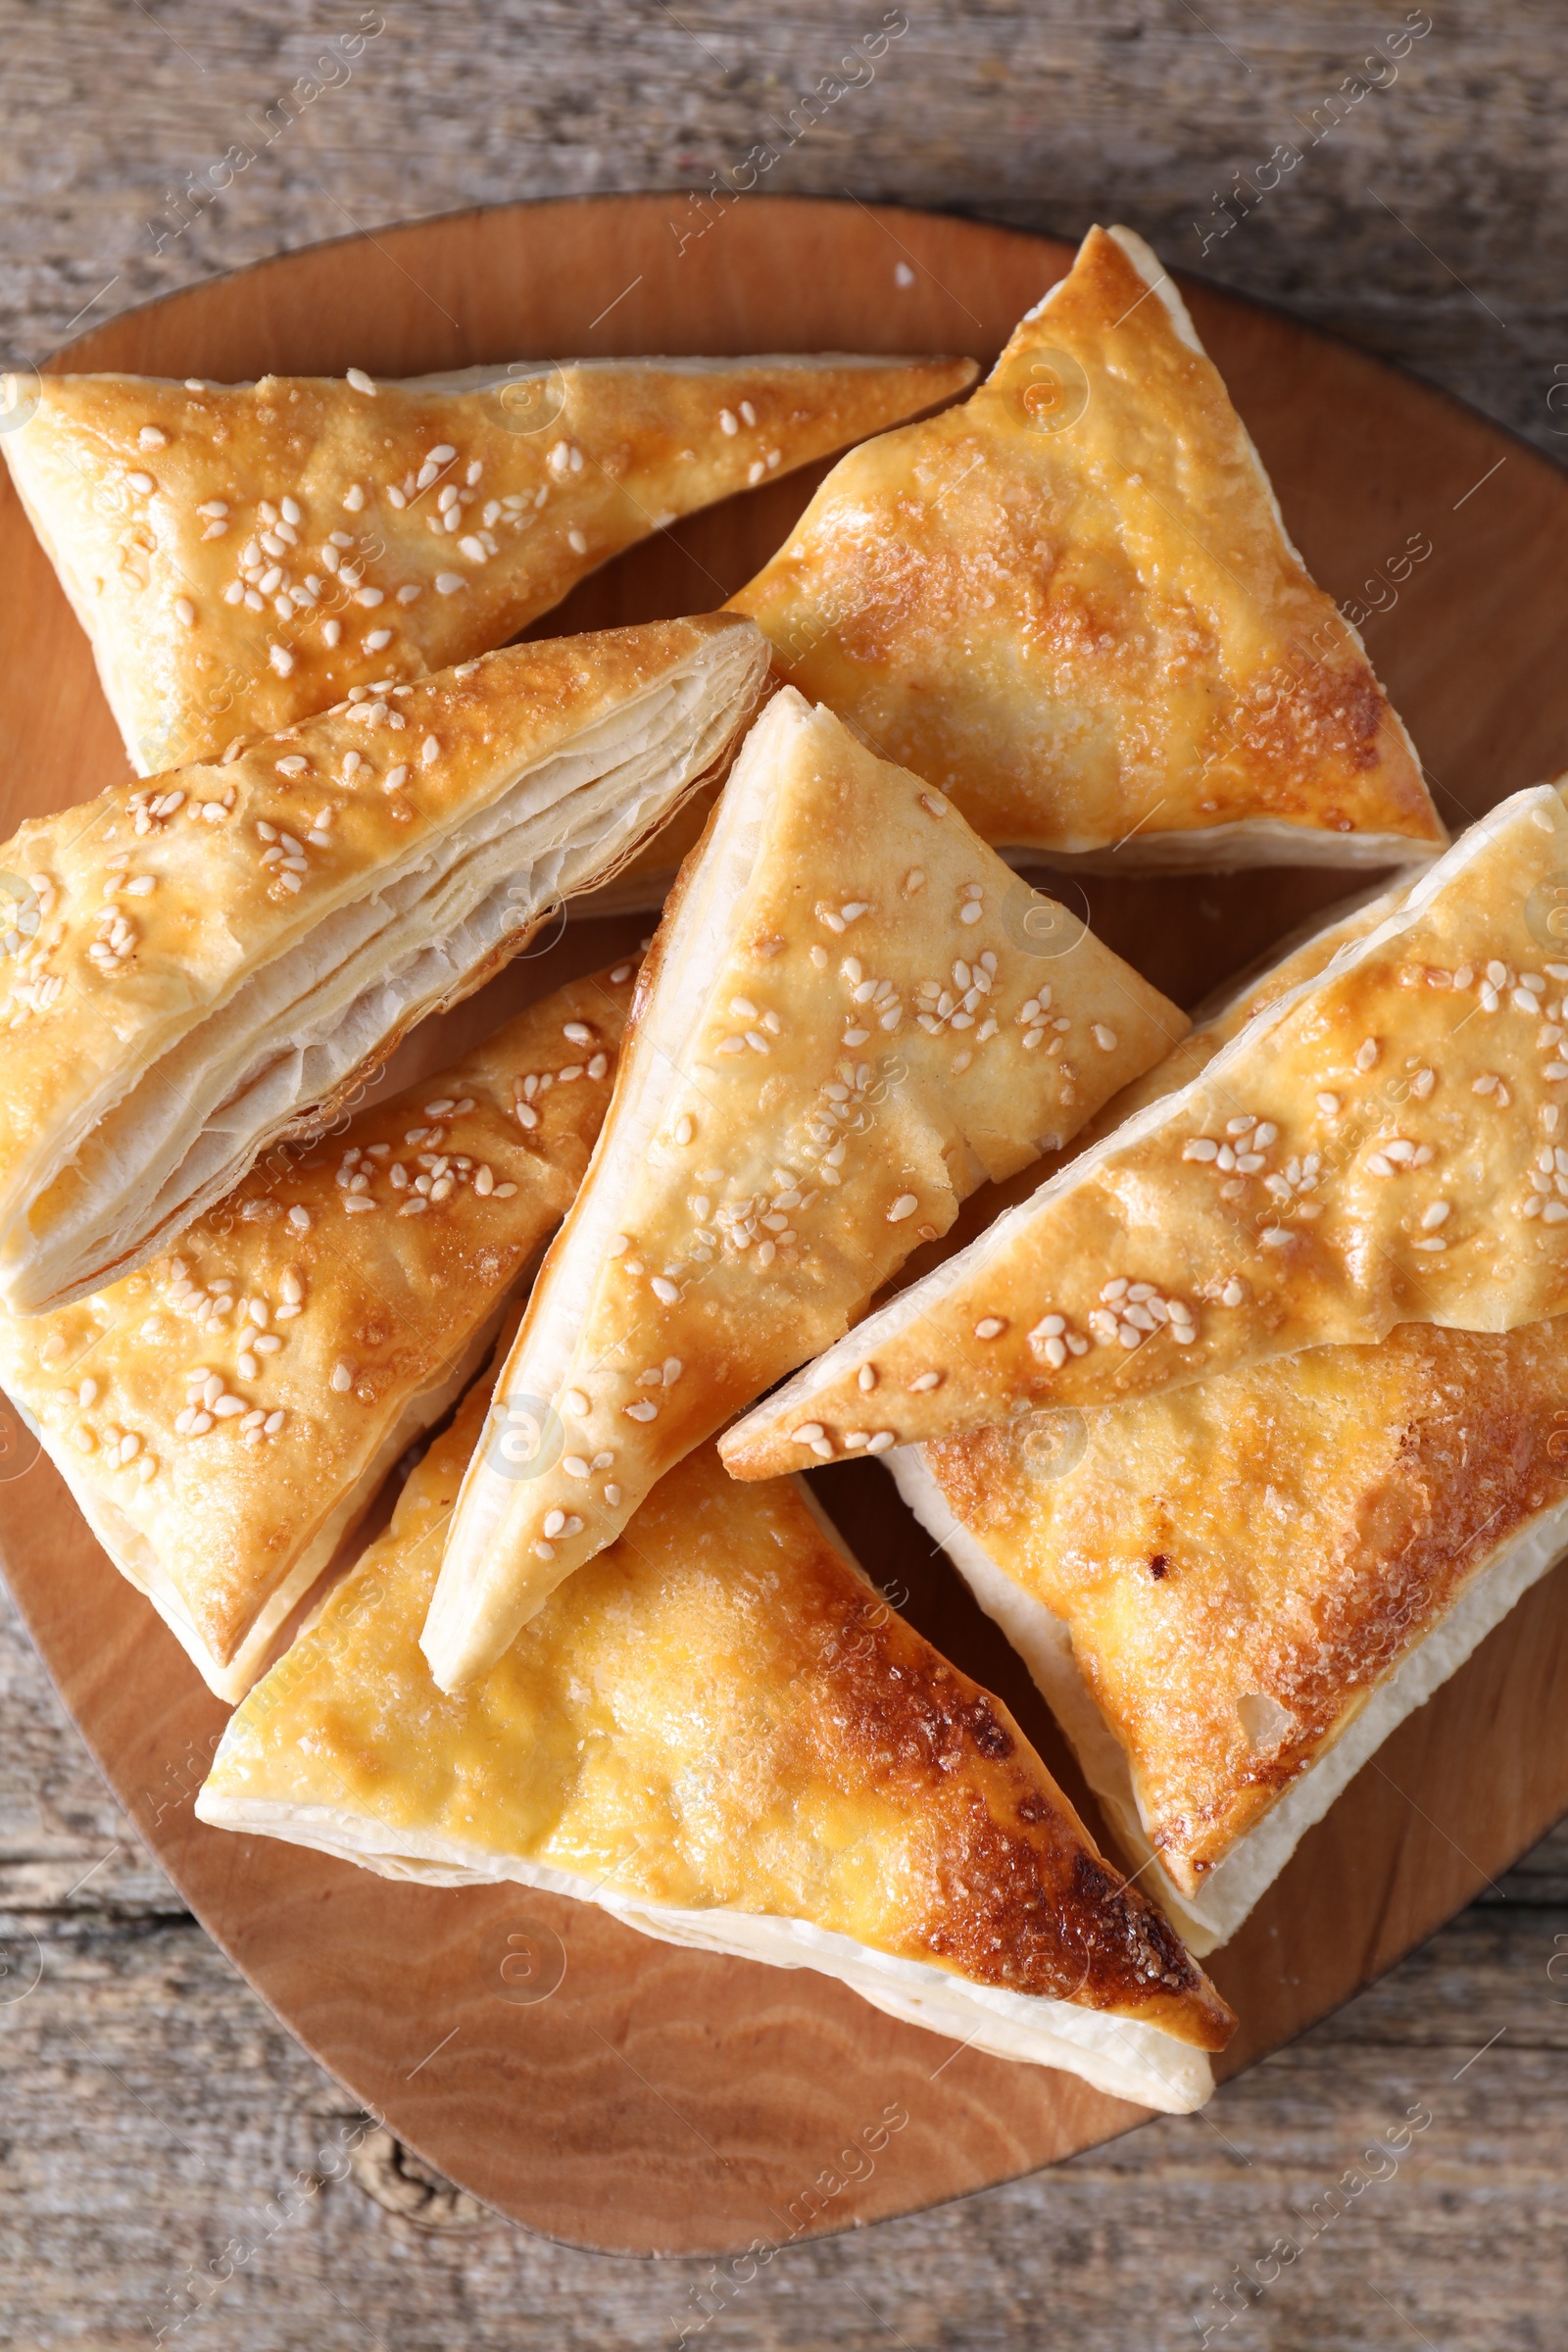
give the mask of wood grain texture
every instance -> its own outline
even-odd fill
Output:
[[[1190,2344],[1211,2289],[1258,2255],[1424,2084],[1437,2117],[1392,2184],[1366,2193],[1219,2343],[1355,2348],[1434,2340],[1531,2348],[1556,2342],[1561,2299],[1554,2200],[1565,2155],[1552,1938],[1568,1928],[1568,1851],[1559,1839],[1348,2010],[1222,2092],[1206,2123],[1158,2123],[1092,2157],[929,2216],[779,2255],[743,2293],[707,2292],[710,2340],[732,2346],[999,2343]],[[443,2236],[392,2216],[352,2182],[327,2184],[270,2235],[260,2214],[343,2102],[212,1950],[114,1811],[23,1642],[0,1628],[0,1920],[37,1932],[49,1974],[26,2001],[0,2012],[0,2184],[7,2193],[0,2315],[18,2344],[127,2344],[191,2310],[173,2340],[286,2346],[674,2342],[708,2266],[605,2263],[496,2223]],[[303,71],[337,24],[303,7],[129,10],[111,0],[43,9],[0,5],[15,123],[0,160],[7,210],[0,290],[11,351],[41,357],[95,297],[87,321],[174,284],[351,226],[525,194],[700,184],[768,135],[858,26],[824,3],[747,11],[632,6],[602,26],[564,2],[394,10],[346,88],[326,94],[156,257],[144,226],[187,170],[201,170]],[[781,153],[772,186],[952,206],[1063,233],[1119,215],[1196,264],[1214,193],[1253,169],[1397,17],[1346,6],[1073,10],[924,7],[864,90]],[[1561,453],[1547,397],[1568,342],[1561,307],[1563,23],[1557,12],[1513,0],[1489,11],[1445,12],[1392,89],[1367,100],[1200,266],[1419,368]],[[186,2265],[217,2259],[247,2214],[262,2242],[214,2310],[176,2300]],[[1507,2033],[1438,2103],[1450,2077],[1500,2025]]]
[[[1125,2131],[1135,2115],[1066,2077],[955,2051],[873,2013],[827,1980],[654,1946],[595,1910],[504,1889],[438,1892],[394,1885],[270,1840],[234,1838],[196,1824],[189,1803],[225,1719],[163,1629],[102,1560],[48,1463],[12,1486],[3,1551],[15,1594],[72,1709],[133,1819],[196,1912],[301,2038],[395,2132],[472,2192],[550,2234],[622,2253],[723,2253],[850,2227],[842,2197],[819,2195],[826,2143],[894,2108],[907,2118],[859,2187],[861,2220],[906,2212],[978,2189]],[[631,270],[611,339],[621,348],[843,348],[876,312],[907,255],[910,316],[887,304],[903,341],[992,357],[1017,317],[1068,263],[1067,248],[977,224],[760,195],[718,221],[706,267],[669,237],[667,199],[624,198],[505,209],[331,244],[169,299],[79,338],[62,362],[230,379],[261,370],[419,372],[496,355],[524,315],[533,351],[580,348],[611,281]],[[1420,505],[1448,507],[1446,557],[1425,531],[1434,587],[1391,606],[1383,661],[1436,640],[1436,659],[1398,695],[1418,744],[1441,741],[1448,790],[1470,811],[1564,756],[1568,683],[1533,694],[1537,650],[1475,586],[1490,539],[1500,537],[1543,623],[1568,615],[1568,490],[1546,466],[1446,401],[1279,317],[1204,291],[1197,321],[1262,445],[1288,519],[1311,539],[1314,567],[1344,595]],[[1244,2022],[1227,2072],[1294,2035],[1390,1964],[1537,1838],[1568,1800],[1568,1737],[1554,1738],[1568,1682],[1568,1588],[1550,1579],[1390,1745],[1304,1845],[1213,1972]],[[79,633],[13,504],[0,510],[0,561],[19,578],[28,646],[0,661],[0,821],[70,799],[115,759],[80,736],[104,722]],[[1262,895],[1250,874],[1200,885],[1185,877],[1089,886],[1096,921],[1172,993],[1192,998],[1236,964],[1235,938]],[[874,1464],[869,1489],[845,1470],[819,1481],[825,1506],[855,1516],[858,1547],[874,1576],[906,1582],[927,1545]],[[639,614],[691,592],[676,551],[653,546],[608,567],[545,625]],[[710,565],[724,582],[745,578],[775,543],[791,481],[764,503],[736,499],[703,518]],[[547,2004],[507,1999],[498,1971],[510,1932],[530,1936],[565,1975]],[[956,1609],[942,1578],[919,1611],[960,1665],[973,1662],[974,1613]],[[1323,878],[1280,873],[1267,899],[1276,928],[1298,921],[1323,894]],[[1078,1799],[1094,1810],[1012,1662],[991,1656]],[[509,977],[508,997],[547,990],[596,921]],[[78,732],[40,728],[30,680],[60,680]],[[1207,887],[1230,918],[1207,933],[1190,915]],[[434,323],[417,287],[443,285],[457,309]]]

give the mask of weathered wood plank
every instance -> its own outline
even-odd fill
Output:
[[[587,13],[566,0],[448,0],[437,14],[339,7],[324,21],[301,0],[213,10],[187,0],[152,12],[92,0],[41,11],[8,3],[7,79],[18,132],[0,156],[7,234],[0,289],[6,342],[33,357],[75,323],[269,253],[398,219],[525,195],[711,185],[759,149],[775,157],[759,185],[951,208],[1067,235],[1107,214],[1131,220],[1179,267],[1199,269],[1402,360],[1557,451],[1568,419],[1545,405],[1568,348],[1561,318],[1567,162],[1555,131],[1568,22],[1537,0],[1462,12],[1350,5],[1248,8],[1238,0],[1078,9],[1059,0],[849,11],[829,0],[738,11],[707,0]],[[824,105],[820,87],[883,22],[906,22],[860,86]]]

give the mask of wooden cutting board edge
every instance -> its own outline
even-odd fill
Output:
[[[1565,1661],[1561,1637],[1562,1578],[1558,1573],[1541,1587],[1461,1674],[1382,1752],[1383,1778],[1396,1804],[1407,1808],[1395,1838],[1392,1866],[1364,1934],[1355,1982],[1337,1990],[1325,2008],[1312,2008],[1272,2039],[1245,2034],[1235,2062],[1246,2063],[1298,2031],[1393,1963],[1532,1843],[1568,1803],[1568,1758],[1560,1780],[1548,1773],[1514,1809],[1506,1854],[1487,1850],[1490,1869],[1457,1854],[1450,1839],[1404,1792],[1414,1772],[1426,1796],[1441,1759],[1428,1752],[1439,1717],[1452,1713],[1467,1685],[1477,1682],[1480,1712],[1495,1725],[1509,1721],[1504,1690],[1498,1684],[1498,1660],[1529,1639],[1545,1685],[1559,1687]],[[584,229],[622,255],[662,207],[665,218],[676,199],[657,195],[631,198],[576,198],[484,212],[463,212],[382,232],[369,240],[356,235],[259,263],[240,272],[169,295],[78,337],[45,364],[51,369],[90,366],[150,365],[141,353],[170,334],[183,332],[224,298],[250,315],[272,310],[274,295],[350,257],[364,263],[370,249],[391,259],[395,268],[454,241],[505,242],[515,232],[563,224],[568,214],[576,242]],[[218,1884],[226,1874],[191,1865],[192,1840],[218,1839],[225,1846],[230,1884],[246,1848],[248,1862],[262,1850],[252,1840],[224,1840],[184,1818],[194,1789],[177,1787],[174,1802],[156,1797],[145,1774],[140,1796],[126,1787],[128,1748],[137,1745],[134,1731],[122,1721],[129,1705],[126,1679],[111,1655],[113,1644],[99,1644],[94,1665],[79,1654],[74,1672],[58,1617],[36,1607],[40,1595],[31,1574],[23,1574],[18,1596],[52,1678],[109,1781],[210,1931],[288,2026],[330,2069],[348,2078],[358,2075],[354,2095],[367,2093],[366,2070],[333,2034],[311,2030],[269,1992],[266,1970],[256,1972],[236,1947],[234,1902]],[[800,2235],[823,2234],[874,2218],[914,2211],[965,2194],[1129,2129],[1140,2118],[1117,2102],[1098,2100],[1069,2079],[977,2058],[971,2051],[959,2061],[971,2080],[977,2070],[983,2079],[979,2091],[961,2100],[966,2112],[989,2098],[997,2110],[988,2168],[964,2180],[955,2180],[938,2144],[924,2149],[924,2162],[896,2171],[884,2166],[859,2184],[858,2204],[835,2215],[838,2191]],[[673,2226],[667,2200],[627,2198],[626,2168],[610,2144],[598,2149],[605,2179],[592,2198],[578,2185],[566,2211],[550,2195],[530,2194],[521,2211],[514,2181],[498,2178],[495,2166],[456,2145],[450,2117],[438,2095],[391,2096],[383,2104],[396,2130],[443,2170],[528,2225],[570,2243],[627,2252],[731,2252],[735,2222],[722,2247],[693,2237],[689,2227]],[[677,1984],[701,1987],[717,1968],[762,1987],[764,2006],[800,2011],[784,2036],[827,2032],[840,2013],[849,2015],[854,2039],[904,2052],[904,2071],[932,2078],[922,2059],[931,2051],[936,2075],[957,2083],[959,2067],[948,2072],[950,2045],[868,2012],[853,1996],[821,1980],[785,1979],[748,1963],[716,1962],[699,1955],[673,1955],[594,1913],[593,1967],[626,1967],[635,1981],[674,1971]],[[788,237],[808,219],[812,232],[851,241],[867,233],[856,214],[925,266],[924,253],[985,247],[995,274],[1000,254],[1027,269],[1037,289],[1061,272],[1072,249],[1055,241],[1031,239],[1023,232],[884,207],[876,209],[760,196],[749,201],[744,237],[765,247],[771,223],[783,225]],[[1368,387],[1374,369],[1388,395],[1435,431],[1446,418],[1456,443],[1495,448],[1506,440],[1505,457],[1531,460],[1517,470],[1536,478],[1536,495],[1557,503],[1558,514],[1568,514],[1563,479],[1546,460],[1491,423],[1375,357],[1310,332],[1271,306],[1250,303],[1183,279],[1206,337],[1214,339],[1213,319],[1244,320],[1251,313],[1254,336],[1297,338],[1304,349],[1336,354],[1347,379]],[[139,1601],[95,1554],[84,1565],[95,1576],[105,1613],[123,1619],[129,1647],[145,1656],[150,1677],[182,1676],[191,1687],[174,1711],[190,1720],[215,1705]],[[341,1867],[274,1846],[265,1860],[287,1875],[291,1864],[339,1875],[371,1899],[386,1885]],[[536,349],[650,348],[648,341],[623,315],[613,331],[597,342],[545,340]],[[606,2244],[603,2201],[618,2190],[626,2204],[650,2204],[633,2230],[616,2230],[619,2244]],[[1344,1830],[1360,1798],[1354,1789],[1302,1849],[1304,1856],[1325,1838],[1337,1849]],[[493,357],[527,352],[527,340],[487,330],[482,351],[466,344],[463,356]],[[1222,1983],[1233,1975],[1250,1928],[1214,1964]],[[1006,2087],[1025,2083],[1050,2095],[1023,2099],[1030,2129]],[[698,344],[697,348],[756,348],[757,337],[737,329],[733,341]],[[867,311],[856,339],[865,347],[878,348],[874,316]],[[113,1742],[101,1743],[95,1726],[119,1724],[122,1742],[115,1767]],[[404,368],[459,364],[455,356],[439,355],[399,363]],[[477,1903],[503,1909],[517,1897],[503,1890],[499,1898],[480,1893]],[[954,2118],[933,2135],[936,2143],[953,2138]],[[549,1910],[548,1898],[526,1897],[532,1910]],[[920,348],[919,337],[901,337],[897,348]],[[806,1992],[805,2003],[783,1999],[785,1989]],[[80,661],[80,644],[68,613],[65,619]],[[545,959],[536,977],[542,982],[554,976]],[[578,1907],[560,1906],[570,1928]],[[391,370],[372,351],[367,353],[373,366]],[[965,347],[957,335],[945,338],[948,347]],[[1278,1922],[1257,1924],[1277,1937]],[[77,1541],[75,1551],[94,1554],[90,1544]],[[173,1657],[159,1664],[160,1645]],[[155,1784],[155,1757],[145,1759]],[[652,2151],[644,2149],[641,2160],[645,2171]],[[1346,1867],[1336,1851],[1334,1868]],[[579,619],[563,625],[595,625]],[[899,2143],[912,2153],[915,2141]],[[202,1881],[200,1895],[189,1882]]]

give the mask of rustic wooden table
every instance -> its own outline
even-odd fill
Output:
[[[1568,1834],[1559,1832],[1433,1942],[1339,2016],[1225,2090],[1202,2119],[1166,2120],[1065,2167],[930,2215],[782,2254],[743,2290],[704,2295],[707,2265],[617,2262],[546,2243],[487,2215],[373,2135],[347,2172],[337,2157],[349,2102],[268,2016],[199,1931],[115,1812],[5,1602],[0,1606],[0,2330],[15,2347],[208,2345],[233,2352],[670,2344],[761,2347],[1229,2346],[1334,2352],[1423,2344],[1525,2352],[1562,2342],[1560,2186],[1568,2146],[1560,2053],[1568,2029]],[[595,15],[561,0],[206,7],[199,0],[0,0],[9,116],[1,157],[0,352],[35,359],[87,320],[273,251],[416,215],[544,193],[707,186],[767,141],[771,188],[941,206],[1062,234],[1124,218],[1168,256],[1406,363],[1556,454],[1568,451],[1561,99],[1568,86],[1568,24],[1548,0],[1415,8],[1135,0],[910,0],[906,11],[786,0],[768,8],[646,0]],[[851,44],[882,26],[891,34],[872,80],[823,110],[804,103]],[[1408,2151],[1362,2166],[1361,2151],[1411,2116]],[[227,156],[225,192],[192,194]]]

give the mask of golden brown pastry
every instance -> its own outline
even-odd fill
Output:
[[[227,762],[109,790],[93,802],[25,824],[0,854],[15,882],[0,949],[0,1296],[12,1311],[43,1312],[142,1264],[234,1184],[269,1142],[329,1121],[335,1104],[420,1016],[472,991],[528,939],[549,907],[613,873],[693,788],[722,765],[764,687],[766,647],[752,625],[716,616],[525,645],[416,683],[358,698]]]
[[[1234,1934],[1305,1834],[1398,1724],[1447,1679],[1568,1544],[1568,1318],[1494,1336],[1404,1325],[1376,1347],[1320,1348],[1105,1411],[1043,1416],[890,1456],[902,1493],[1021,1653],[1061,1724],[1145,1889],[1161,1901],[1196,1951],[1208,1951]]]
[[[553,992],[456,1063],[405,1093],[359,1111],[341,1132],[298,1152],[279,1146],[168,1255],[93,1297],[42,1317],[0,1316],[0,1386],[24,1409],[114,1564],[152,1599],[217,1693],[235,1700],[251,1686],[286,1622],[409,1444],[443,1414],[485,1358],[506,1298],[575,1196],[606,1107],[636,969],[630,960]]]
[[[966,1193],[1060,1145],[1104,1099],[1185,1031],[1185,1017],[1060,909],[1061,954],[1047,959],[1008,921],[1031,895],[931,787],[874,758],[833,717],[785,688],[752,730],[702,845],[687,863],[647,963],[614,1102],[585,1186],[549,1258],[498,1389],[498,1406],[550,1417],[552,1442],[523,1477],[491,1446],[477,1456],[463,1495],[425,1646],[445,1689],[488,1667],[560,1579],[615,1538],[659,1477],[796,1363],[845,1330],[918,1242],[947,1230]],[[876,1453],[886,1443],[884,1398],[862,1395],[851,1442]]]
[[[900,1442],[955,1435],[1044,1404],[1107,1405],[1310,1347],[1377,1342],[1401,1322],[1500,1333],[1568,1310],[1568,1023],[1551,921],[1568,863],[1568,812],[1556,788],[1538,787],[1503,802],[1416,882],[1396,911],[1252,1018],[1188,1084],[1158,1098],[1054,1175],[955,1258],[905,1292],[728,1434],[724,1459],[738,1476],[771,1476],[797,1460],[808,1431],[839,1452],[858,1416],[861,1365],[889,1396],[889,1423]]]
[[[1001,848],[1114,869],[1290,862],[1377,864],[1437,852],[1446,841],[1409,740],[1374,675],[1357,632],[1309,577],[1286,533],[1268,478],[1172,283],[1150,249],[1128,230],[1090,230],[1071,272],[1023,320],[985,383],[963,404],[858,447],[830,473],[784,548],[731,604],[763,626],[787,678],[857,725],[880,752],[945,789],[982,837]]]
[[[1376,1346],[1315,1349],[1107,1411],[1049,1413],[889,1456],[901,1493],[1026,1659],[1141,1876],[1200,1952],[1227,1940],[1366,1758],[1461,1662],[1554,1559],[1568,1533],[1568,1445],[1558,1401],[1568,1358],[1568,1322],[1554,1319],[1498,1338],[1403,1326]],[[1077,1139],[1084,1149],[1143,1104],[1196,1075],[1248,1021],[1398,908],[1408,886],[1398,885],[1315,933],[1221,1004],[1160,1066],[1124,1090]]]
[[[232,1719],[196,1808],[209,1824],[306,1843],[385,1874],[441,1886],[515,1881],[593,1901],[650,1936],[838,1976],[882,2009],[980,2048],[1071,2071],[1112,2094],[1180,2113],[1201,2104],[1235,2020],[1153,1907],[1106,1862],[1004,1708],[894,1615],[791,1482],[758,1494],[734,1489],[706,1450],[666,1477],[621,1539],[557,1593],[474,1690],[448,1698],[433,1685],[417,1642],[463,1469],[486,1416],[482,1383],[404,1489],[392,1526]]]
[[[977,371],[970,360],[781,355],[751,359],[607,360],[475,368],[407,382],[270,376],[255,384],[218,385],[118,375],[44,376],[35,414],[3,443],[22,499],[85,630],[133,765],[143,774],[202,761],[313,715],[372,680],[409,681],[505,643],[610,557],[686,514],[843,446],[967,388]]]

